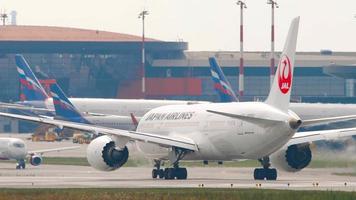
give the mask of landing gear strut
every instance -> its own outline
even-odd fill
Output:
[[[186,151],[179,149],[174,149],[173,147],[173,151],[170,154],[170,160],[172,164],[173,162],[173,167],[165,168],[166,169],[161,169],[161,160],[154,160],[155,164],[154,167],[156,168],[152,170],[152,178],[157,178],[169,180],[176,179],[187,179],[187,169],[185,168],[180,168],[179,165],[179,161],[185,156],[186,152]]]
[[[254,171],[254,179],[257,180],[276,180],[277,178],[277,170],[274,168],[270,168],[270,162],[269,157],[265,157],[261,159],[258,161],[262,164],[263,168],[256,168]]]
[[[26,160],[21,159],[21,161],[20,159],[16,165],[16,169],[25,169],[26,166],[25,161]]]

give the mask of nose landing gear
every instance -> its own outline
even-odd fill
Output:
[[[23,159],[20,160],[19,159],[16,165],[16,169],[25,169],[26,165],[25,160]]]

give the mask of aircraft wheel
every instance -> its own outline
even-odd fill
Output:
[[[186,168],[177,168],[176,171],[176,175],[177,179],[187,179],[187,172]]]
[[[157,175],[158,173],[158,177],[161,179],[165,178],[165,174],[163,169],[159,169]]]
[[[26,165],[24,160],[19,160],[16,166],[16,169],[25,169]]]
[[[152,172],[152,178],[155,179],[157,178],[158,174],[158,170],[157,169],[153,169]]]
[[[277,178],[277,170],[274,168],[270,169],[265,169],[266,171],[265,176],[266,174],[266,180],[276,180]]]
[[[166,168],[164,172],[165,178],[167,180],[171,180],[175,178],[175,173],[173,172],[175,172],[174,168]]]
[[[276,180],[277,178],[277,170],[273,168],[272,169],[268,168],[267,169],[261,168],[256,168],[254,171],[254,179],[257,180]]]
[[[265,170],[262,168],[256,168],[254,171],[254,179],[257,180],[264,180],[265,176]]]

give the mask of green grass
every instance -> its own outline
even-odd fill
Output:
[[[339,159],[333,160],[323,160],[315,159],[314,158],[308,167],[313,168],[353,168],[355,165],[356,167],[356,161],[344,160],[337,160]]]
[[[153,199],[166,200],[191,200],[195,199],[200,200],[212,199],[235,200],[340,200],[349,200],[356,199],[356,192],[317,191],[298,191],[276,190],[248,189],[209,189],[205,188],[191,189],[180,188],[174,189],[142,189],[138,188],[132,189],[120,189],[117,188],[113,189],[1,189],[0,194],[0,200],[6,199],[17,200],[50,200],[90,200],[94,199],[109,200],[121,199],[130,200]]]

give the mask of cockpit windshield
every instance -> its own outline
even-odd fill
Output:
[[[24,146],[24,144],[22,143],[13,143],[13,146],[17,148],[23,148]]]

